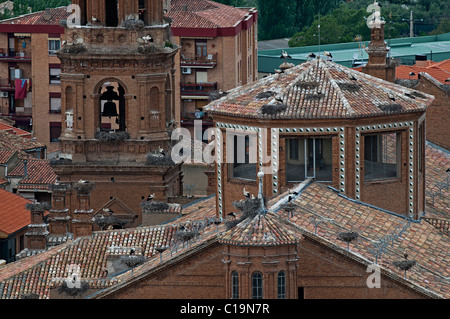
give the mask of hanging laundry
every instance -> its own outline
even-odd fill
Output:
[[[25,79],[16,79],[15,82],[15,99],[24,99],[27,97],[28,85],[28,81]]]

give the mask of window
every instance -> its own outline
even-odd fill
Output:
[[[232,299],[239,299],[239,276],[237,272],[235,271],[233,271],[231,280],[232,280],[231,284],[232,288]]]
[[[332,140],[329,136],[325,138],[304,138],[286,139],[286,147],[287,151],[286,164],[286,177],[288,182],[300,182],[308,178],[313,178],[317,181],[328,182],[332,182]]]
[[[196,49],[196,57],[207,57],[207,42],[204,40],[197,40],[195,41]]]
[[[285,299],[286,297],[286,276],[284,271],[280,271],[278,274],[278,299]]]
[[[232,157],[227,156],[227,160],[232,160],[231,167],[232,167],[230,175],[234,178],[238,178],[252,180],[256,180],[256,136],[242,135],[229,135],[233,142],[233,148],[229,148],[232,152]]]
[[[50,142],[58,142],[61,134],[61,123],[59,122],[50,122]]]
[[[364,136],[364,175],[365,181],[371,181],[376,180],[397,178],[399,166],[398,163],[400,147],[400,134],[394,133],[381,133],[374,135],[368,135]]]
[[[58,37],[58,39],[54,38],[49,38],[48,41],[48,49],[49,55],[55,55],[56,51],[58,51],[61,47],[61,41]]]
[[[262,299],[263,297],[263,281],[262,274],[258,272],[256,272],[252,274],[252,299]]]
[[[61,98],[57,98],[54,97],[50,98],[50,113],[61,113]]]
[[[60,94],[50,93],[50,113],[61,113],[61,99]]]
[[[61,72],[61,68],[59,67],[51,67],[50,66],[49,71],[50,84],[60,84],[61,82],[60,76]]]

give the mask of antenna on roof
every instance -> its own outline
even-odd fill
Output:
[[[318,58],[320,59],[321,46],[321,42],[320,27],[320,13],[319,11],[319,16],[318,31]]]
[[[259,178],[259,182],[258,199],[259,199],[261,203],[261,207],[260,211],[263,215],[264,214],[268,211],[267,210],[265,207],[263,193],[263,183],[264,173],[261,169],[257,174],[258,180]]]

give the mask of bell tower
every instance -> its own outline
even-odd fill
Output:
[[[385,21],[382,18],[380,14],[380,7],[376,1],[368,7],[367,11],[372,13],[367,20],[367,24],[371,31],[371,40],[366,49],[369,56],[368,63],[362,68],[362,72],[391,82],[395,82],[395,65],[387,56],[390,50],[390,48],[385,41],[384,32]]]
[[[75,183],[80,179],[89,180],[97,185],[91,196],[91,205],[94,212],[113,198],[118,198],[137,214],[141,211],[140,202],[150,194],[155,193],[157,199],[162,201],[181,192],[181,174],[179,165],[154,166],[147,161],[148,155],[161,149],[170,154],[170,129],[173,129],[175,80],[174,57],[179,47],[170,41],[170,24],[164,20],[163,0],[74,0],[68,8],[72,13],[67,20],[63,45],[57,54],[61,62],[61,108],[65,118],[60,139],[61,163],[53,166],[62,183]],[[72,198],[70,202],[72,207],[76,207],[76,199]],[[140,216],[135,223],[142,221]]]

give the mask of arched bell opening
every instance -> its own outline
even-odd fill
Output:
[[[100,96],[100,119],[99,121],[100,125],[99,129],[105,131],[126,131],[126,120],[125,101],[124,94],[125,96],[125,91],[121,84],[117,82],[105,82],[101,87],[99,92]]]

